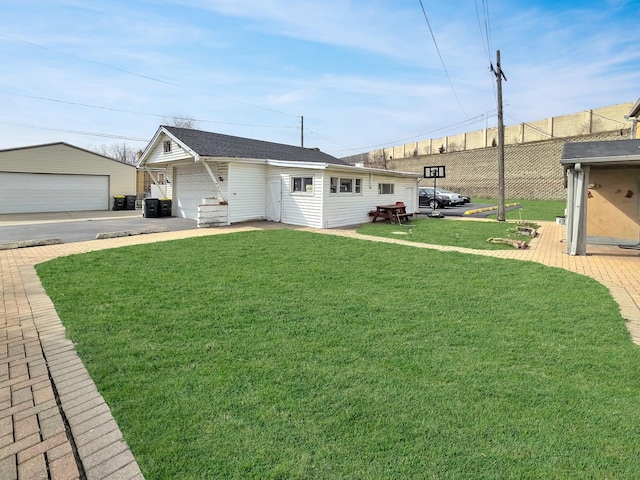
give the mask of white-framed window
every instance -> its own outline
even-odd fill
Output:
[[[394,184],[390,183],[379,183],[378,186],[378,194],[394,194]]]
[[[295,177],[291,177],[291,193],[308,194],[313,194],[313,177],[293,176]]]
[[[335,194],[362,194],[362,178],[356,178],[331,177],[330,182],[330,193]]]
[[[163,142],[163,147],[164,153],[171,153],[171,141],[169,140]]]

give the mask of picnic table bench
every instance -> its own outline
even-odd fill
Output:
[[[396,202],[396,204],[376,206],[376,210],[373,210],[369,213],[372,217],[372,222],[376,222],[380,218],[384,220],[387,220],[391,223],[400,223],[404,220],[405,221],[414,216],[412,213],[407,213],[404,202]]]

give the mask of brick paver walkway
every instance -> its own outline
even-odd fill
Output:
[[[75,479],[142,479],[142,474],[106,404],[79,358],[35,272],[34,265],[60,256],[109,248],[197,236],[212,235],[259,228],[287,228],[281,224],[265,223],[230,228],[190,230],[50,246],[0,251],[0,282],[3,290],[0,299],[0,480]],[[366,240],[405,244],[417,248],[431,248],[538,262],[593,277],[608,287],[627,321],[632,340],[640,345],[640,252],[612,247],[589,246],[587,257],[570,257],[564,253],[565,244],[561,242],[564,229],[551,222],[543,224],[540,237],[533,240],[529,250],[479,251],[459,248],[416,244],[410,242],[358,235],[352,230],[310,230],[319,233],[354,237]]]

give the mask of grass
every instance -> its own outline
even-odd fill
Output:
[[[505,220],[531,221],[555,221],[555,216],[563,216],[566,206],[566,201],[562,200],[538,200],[516,199],[505,200],[505,203],[518,203],[522,206],[517,209],[505,212]],[[496,199],[473,198],[473,203],[483,203],[497,205],[499,201]],[[488,218],[496,218],[497,214],[488,216]]]
[[[620,313],[605,287],[588,278],[536,264],[282,230],[231,234],[109,250],[62,258],[37,266],[38,273],[80,355],[110,407],[147,479],[337,479],[442,478],[447,479],[634,478],[640,469],[640,350],[632,344]]]
[[[446,245],[485,250],[514,249],[513,245],[487,242],[488,238],[505,238],[527,242],[531,240],[530,236],[521,235],[516,232],[516,225],[512,223],[428,218],[421,218],[402,225],[383,223],[367,223],[358,227],[357,232],[362,234],[401,239],[415,242],[439,245]]]

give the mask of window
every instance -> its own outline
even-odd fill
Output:
[[[362,179],[358,178],[347,178],[331,177],[330,182],[330,193],[337,194],[335,193],[348,194],[362,194]]]
[[[386,183],[382,183],[378,184],[378,194],[394,194],[394,184]]]
[[[340,193],[351,193],[353,190],[353,179],[348,179],[340,178]]]
[[[306,193],[313,194],[313,177],[291,177],[291,189],[292,193]]]
[[[170,153],[171,151],[171,141],[164,141],[163,143],[164,153]]]

